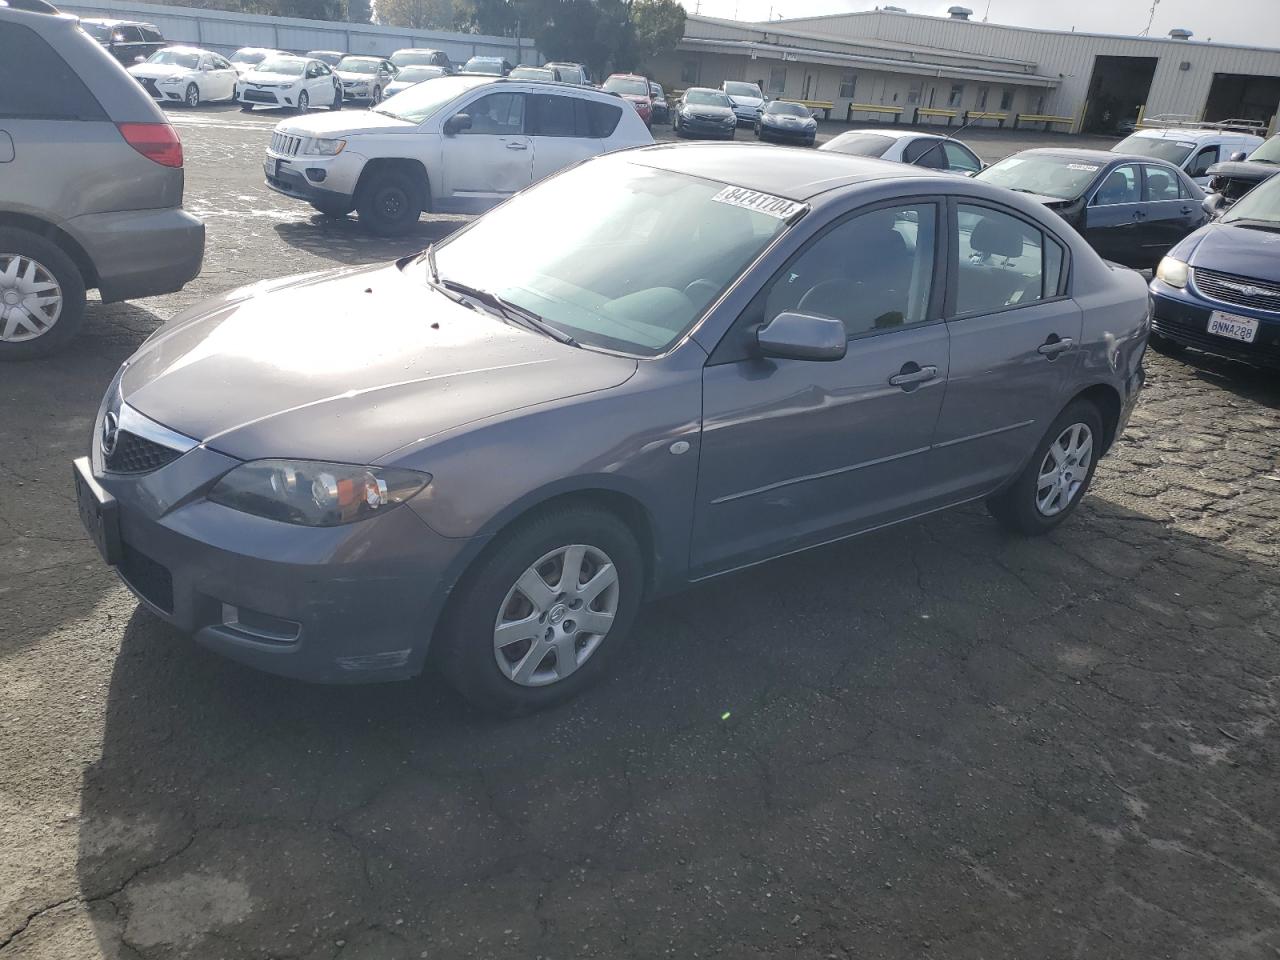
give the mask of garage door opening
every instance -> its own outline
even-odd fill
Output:
[[[1089,88],[1089,99],[1083,129],[1092,133],[1119,133],[1123,124],[1136,122],[1139,108],[1147,102],[1158,58],[1106,56],[1097,56]]]
[[[1276,77],[1215,73],[1206,105],[1204,119],[1210,121],[1240,119],[1269,124],[1280,105],[1280,77]]]

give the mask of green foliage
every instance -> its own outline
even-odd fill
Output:
[[[634,36],[635,53],[640,63],[645,63],[660,55],[674,50],[684,34],[686,19],[686,12],[683,6],[674,0],[635,0],[630,9],[630,18]]]
[[[377,13],[379,22],[387,25],[415,29],[455,30],[457,23],[457,11],[453,0],[377,0]]]

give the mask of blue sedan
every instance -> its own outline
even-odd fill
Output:
[[[1196,348],[1272,368],[1280,368],[1280,177],[1254,189],[1219,220],[1204,226],[1173,247],[1158,267],[1150,288],[1153,304],[1153,329],[1156,345]]]

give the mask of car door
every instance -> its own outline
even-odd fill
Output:
[[[950,376],[934,442],[938,463],[937,476],[948,485],[940,494],[949,501],[983,496],[1018,471],[1063,404],[1081,353],[1082,311],[1067,294],[1069,267],[1065,245],[1048,232],[1013,211],[987,201],[967,200],[953,202],[949,227],[952,250],[946,324],[950,334]]]
[[[526,101],[530,112],[527,125],[531,140],[533,156],[532,181],[537,181],[567,166],[600,153],[603,149],[601,139],[590,137],[586,103],[580,98],[557,94],[529,94]]]
[[[442,206],[457,212],[480,212],[489,208],[531,183],[534,153],[531,147],[531,139],[525,132],[526,103],[527,95],[521,92],[502,91],[482,94],[457,112],[470,117],[470,127],[444,139],[442,145],[442,188],[438,196]]]
[[[328,67],[322,61],[315,60],[307,62],[304,87],[307,91],[309,101],[312,106],[320,106],[331,105],[334,101],[334,91],[332,77]]]
[[[1181,185],[1179,172],[1173,168],[1152,164],[1143,164],[1144,185],[1142,230],[1144,248],[1147,252],[1146,265],[1154,267],[1167,251],[1181,240],[1197,226],[1202,214],[1201,207],[1188,198],[1186,189]]]
[[[928,509],[930,447],[948,376],[948,334],[940,319],[941,293],[939,243],[942,202],[912,198],[853,212],[826,228],[794,255],[753,300],[704,369],[703,430],[691,562],[702,573],[723,569],[843,536]],[[843,360],[824,362],[762,358],[750,348],[752,330],[787,310],[842,320],[850,340]]]
[[[234,97],[236,88],[237,72],[229,61],[215,53],[211,58],[210,79],[210,84],[212,92],[209,97],[219,99],[230,99]]]
[[[1142,188],[1141,171],[1137,163],[1124,163],[1108,169],[1092,189],[1085,212],[1084,228],[1081,232],[1092,247],[1104,258],[1129,266],[1144,265],[1148,254],[1144,248],[1145,232],[1142,222],[1145,216],[1142,206]]]

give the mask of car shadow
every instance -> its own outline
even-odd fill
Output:
[[[1280,372],[1258,367],[1233,359],[1203,352],[1194,348],[1177,348],[1157,347],[1153,345],[1152,350],[1167,362],[1183,366],[1197,379],[1213,385],[1244,399],[1273,409],[1280,408]]]
[[[1091,957],[1173,954],[1279,921],[1275,836],[1262,826],[1277,814],[1265,738],[1277,710],[1276,562],[1231,551],[1093,495],[1067,525],[1043,540],[1012,539],[972,507],[724,577],[648,607],[606,682],[562,708],[518,720],[492,721],[462,704],[434,677],[383,687],[311,687],[251,672],[203,651],[142,610],[126,622],[106,701],[101,758],[83,774],[77,876],[85,923],[105,955],[250,957],[657,956],[673,948],[685,956],[922,956],[921,944],[945,943],[950,956],[1054,956],[1065,941]]]
[[[49,358],[0,365],[0,391],[5,415],[0,416],[0,479],[6,494],[0,501],[0,610],[0,658],[12,657],[54,632],[60,625],[82,619],[108,592],[121,590],[114,576],[103,566],[79,521],[71,475],[71,460],[88,453],[93,421],[104,392],[123,360],[163,321],[155,313],[134,303],[103,304],[95,299],[87,304],[82,332],[64,349]]]
[[[442,239],[469,221],[464,217],[430,217],[422,219],[405,235],[391,238],[377,237],[364,230],[355,214],[340,218],[332,218],[317,214],[306,221],[286,221],[273,224],[275,232],[284,243],[320,257],[344,264],[388,261],[419,252],[430,244]]]

